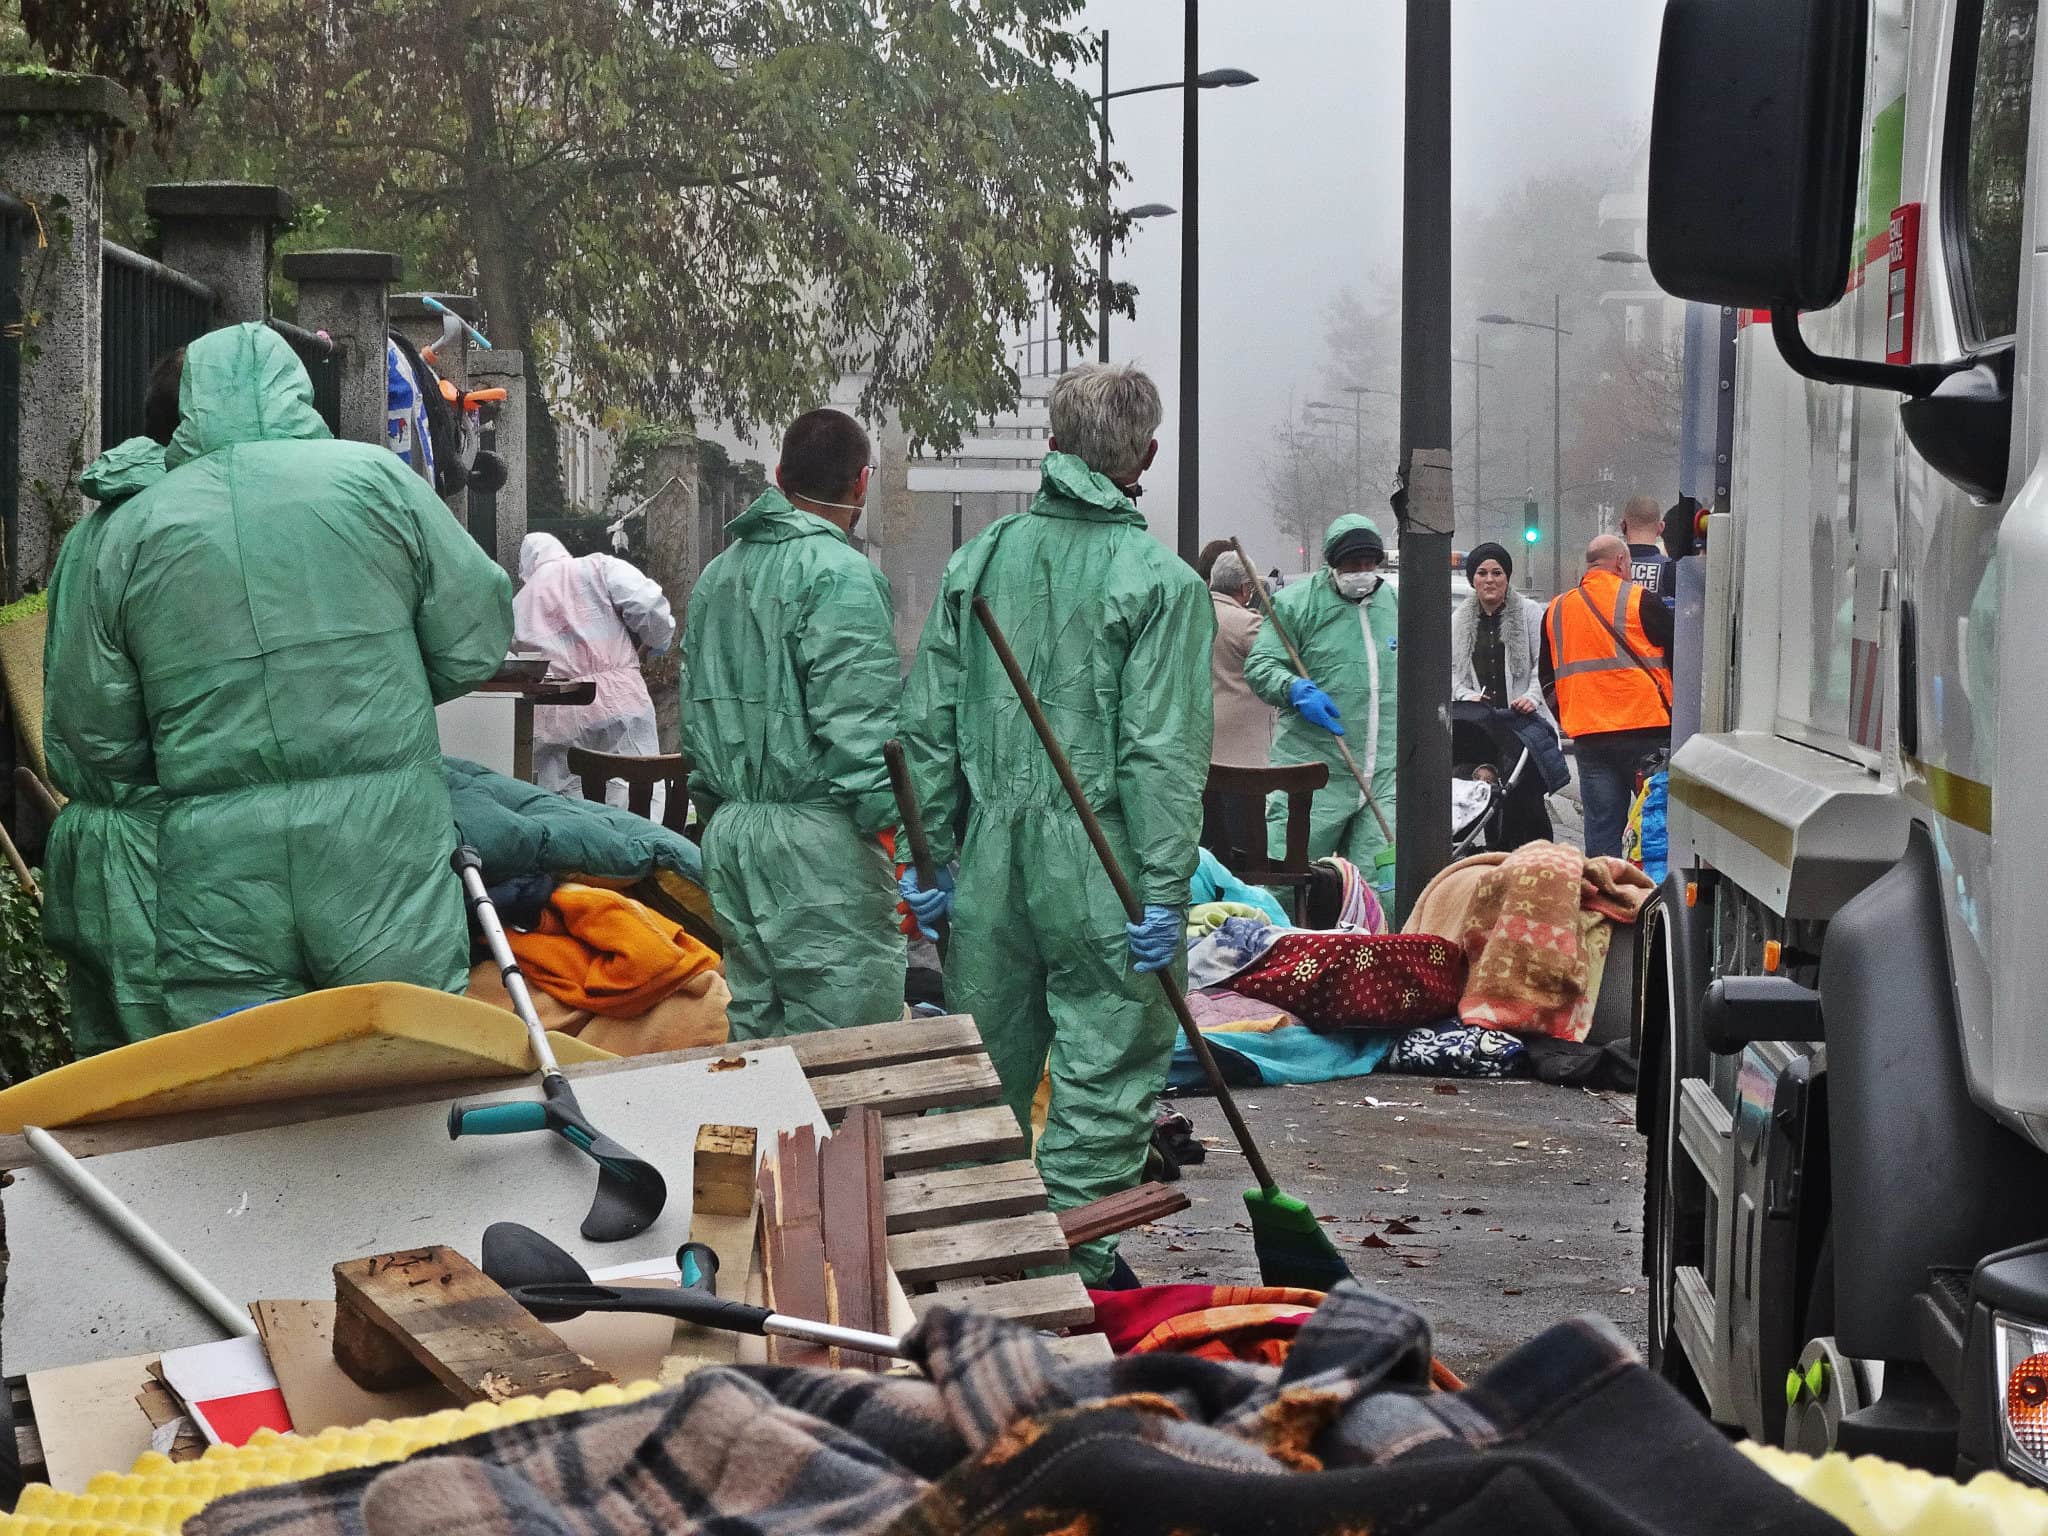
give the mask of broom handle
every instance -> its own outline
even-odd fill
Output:
[[[40,907],[43,901],[43,895],[24,859],[4,827],[0,825],[0,851],[4,851],[5,858],[22,889]]]
[[[1312,676],[1279,616],[1263,580],[1238,539],[1234,536],[1230,542],[1250,577],[1267,621],[1272,624],[1299,676],[1312,681]],[[1394,842],[1395,834],[1344,738],[1333,734],[1332,738],[1348,770],[1356,782],[1384,837],[1389,844]]]
[[[977,596],[972,604],[976,615],[1038,736],[1131,923],[1142,922],[1143,908],[1120,866],[1097,817],[1089,803],[1024,674],[984,597]],[[1155,972],[1168,1001],[1217,1098],[1261,1191],[1270,1195],[1278,1189],[1212,1053],[1191,1014],[1185,996],[1168,969]]]
[[[902,747],[898,740],[892,739],[884,744],[884,756],[908,845],[909,861],[915,871],[920,887],[928,891],[934,887],[935,871],[928,841]]]

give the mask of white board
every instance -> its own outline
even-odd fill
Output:
[[[776,1134],[808,1123],[823,1137],[827,1126],[792,1052],[783,1048],[749,1053],[744,1067],[718,1071],[709,1060],[617,1071],[576,1081],[576,1096],[592,1123],[661,1170],[670,1194],[663,1215],[650,1230],[622,1243],[591,1244],[577,1231],[595,1188],[595,1165],[556,1135],[542,1133],[449,1140],[446,1103],[430,1103],[90,1158],[84,1165],[233,1300],[332,1298],[334,1263],[403,1248],[445,1243],[476,1262],[486,1226],[505,1219],[533,1226],[593,1268],[673,1254],[690,1233],[692,1155],[700,1123],[755,1125],[763,1147],[774,1147]],[[27,1168],[1,1193],[10,1255],[0,1352],[8,1376],[210,1341],[222,1335],[209,1317],[102,1225],[42,1168]],[[533,1096],[528,1087],[480,1097],[474,1103]]]
[[[953,492],[970,493],[1007,492],[1034,493],[1040,488],[1042,476],[1038,468],[1027,469],[957,468],[915,464],[908,470],[908,488],[913,492]]]

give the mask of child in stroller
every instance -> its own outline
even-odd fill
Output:
[[[1461,858],[1479,850],[1510,851],[1532,841],[1549,840],[1553,832],[1545,797],[1570,782],[1554,730],[1537,714],[1519,714],[1478,700],[1458,700],[1450,704],[1453,767],[1453,858]]]

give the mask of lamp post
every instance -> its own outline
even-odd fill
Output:
[[[1349,405],[1326,401],[1314,400],[1307,402],[1306,410],[1348,411],[1352,417],[1354,432],[1353,474],[1352,497],[1355,504],[1363,502],[1362,442],[1363,395],[1382,395],[1398,400],[1400,395],[1398,390],[1366,386],[1340,386],[1338,391],[1351,396]]]
[[[1483,540],[1483,505],[1480,497],[1483,441],[1480,412],[1480,372],[1492,370],[1493,366],[1482,361],[1479,356],[1479,332],[1474,332],[1474,357],[1470,359],[1453,356],[1451,360],[1454,365],[1473,367],[1474,371],[1474,420],[1472,430],[1474,445],[1474,473],[1473,530],[1475,543]]]
[[[1553,295],[1553,322],[1547,324],[1498,313],[1479,316],[1480,324],[1507,325],[1551,332],[1553,336],[1553,532],[1551,570],[1553,595],[1562,591],[1563,566],[1561,549],[1563,529],[1562,511],[1561,438],[1561,344],[1563,337],[1572,333],[1561,326],[1561,296]]]
[[[1180,80],[1112,91],[1109,84],[1109,33],[1105,28],[1101,35],[1101,92],[1092,99],[1096,107],[1099,147],[1099,174],[1103,191],[1104,219],[1098,247],[1098,361],[1109,362],[1110,301],[1108,284],[1111,250],[1109,206],[1111,191],[1110,178],[1108,102],[1126,97],[1183,88],[1185,82]],[[1226,88],[1256,83],[1257,77],[1240,70],[1226,68],[1204,72],[1194,78],[1200,89]],[[1133,220],[1169,216],[1177,211],[1168,205],[1149,203],[1126,211]]]

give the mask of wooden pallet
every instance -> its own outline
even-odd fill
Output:
[[[1014,1117],[1001,1101],[1001,1085],[970,1016],[949,1016],[567,1066],[564,1074],[573,1080],[665,1062],[713,1059],[786,1046],[793,1051],[830,1123],[860,1105],[883,1115],[884,1208],[889,1260],[918,1316],[940,1305],[983,1311],[1045,1330],[1086,1328],[1095,1316],[1085,1288],[1076,1275],[1028,1276],[1030,1270],[1065,1264],[1070,1250]],[[501,1077],[378,1091],[375,1095],[338,1095],[62,1128],[62,1142],[81,1158],[413,1103],[443,1101],[507,1088]],[[17,1436],[25,1470],[41,1468],[41,1449],[26,1415],[26,1395],[17,1393]],[[1069,1359],[1108,1358],[1110,1350],[1100,1334],[1052,1341],[1056,1352]],[[0,1137],[0,1171],[33,1164],[23,1137]]]

